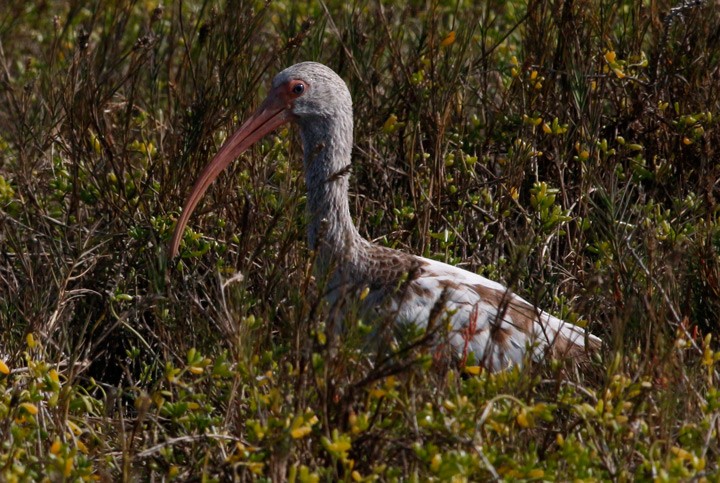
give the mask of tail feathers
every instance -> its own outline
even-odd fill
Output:
[[[552,316],[548,315],[541,329],[543,333],[542,337],[547,338],[548,344],[549,354],[556,358],[567,358],[586,359],[601,348],[602,343],[601,339],[582,328]]]

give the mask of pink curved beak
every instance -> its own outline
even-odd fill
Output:
[[[230,163],[264,136],[283,124],[293,120],[293,115],[284,95],[279,89],[274,89],[256,111],[223,145],[217,154],[208,164],[199,176],[186,200],[180,217],[177,223],[170,245],[170,257],[174,258],[178,253],[181,240],[186,226],[192,213],[209,186]]]

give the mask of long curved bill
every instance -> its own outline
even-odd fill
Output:
[[[178,253],[181,240],[186,226],[192,213],[210,185],[230,163],[264,136],[283,124],[292,120],[293,116],[282,96],[279,92],[272,91],[257,110],[223,145],[217,154],[208,164],[199,176],[185,202],[182,212],[175,229],[170,245],[170,257],[174,258]]]

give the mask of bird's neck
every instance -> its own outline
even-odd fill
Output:
[[[356,251],[362,243],[362,239],[354,225],[350,214],[348,196],[352,141],[352,115],[328,119],[317,120],[301,127],[301,135],[303,142],[306,179],[308,213],[309,217],[308,236],[310,248],[317,251],[319,268],[324,271],[333,266],[341,266],[353,259]]]

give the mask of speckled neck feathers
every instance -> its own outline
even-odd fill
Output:
[[[349,208],[348,193],[353,137],[353,118],[351,97],[344,82],[333,82],[333,94],[336,100],[326,109],[315,109],[312,116],[303,117],[297,121],[303,143],[309,218],[308,236],[310,247],[318,251],[318,261],[321,268],[340,262],[339,257],[351,258],[364,241],[360,236],[352,221]],[[329,79],[322,79],[327,83]]]

